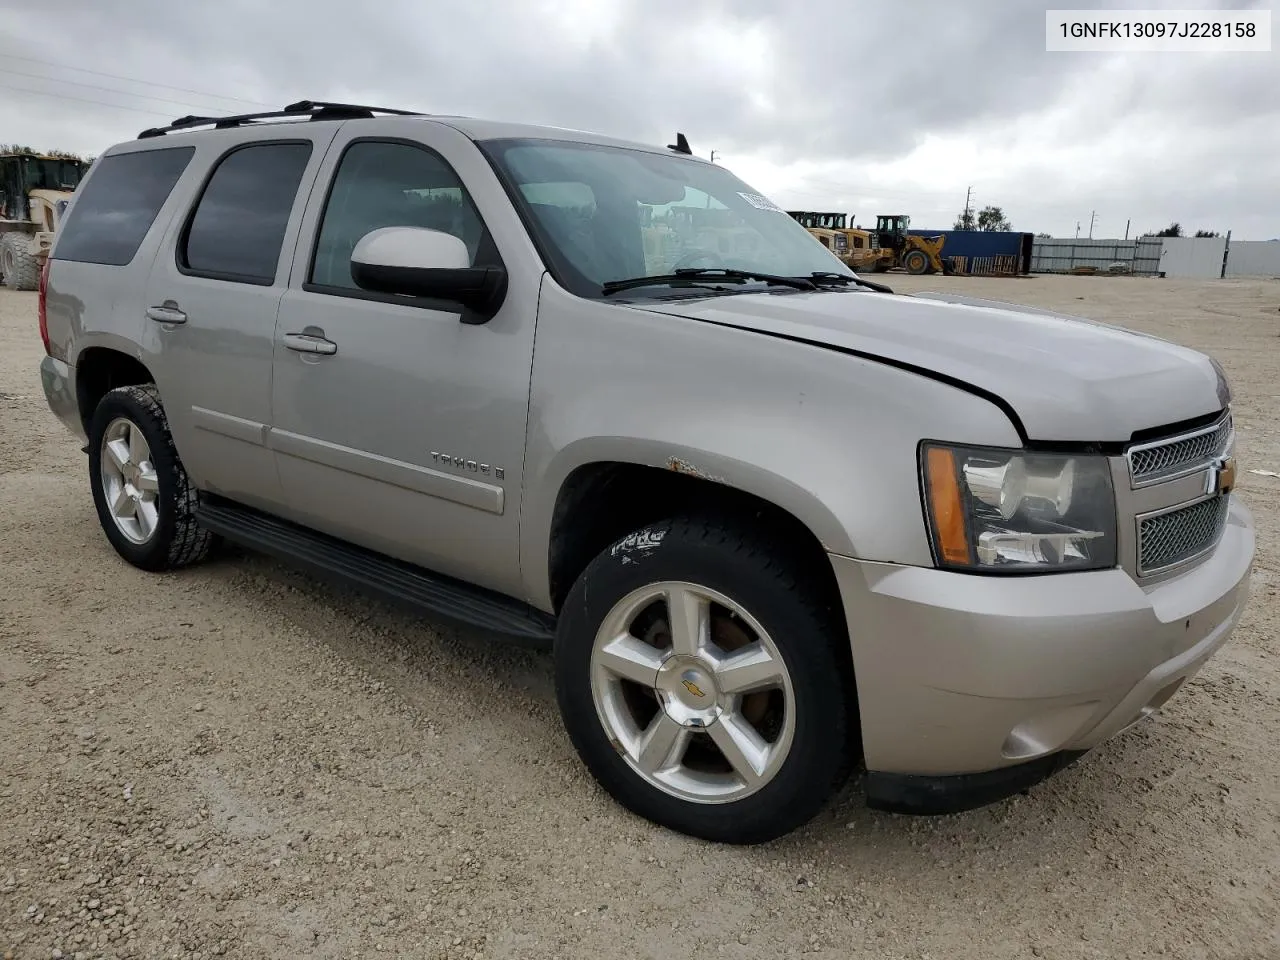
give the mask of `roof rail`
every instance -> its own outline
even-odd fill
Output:
[[[138,135],[138,139],[159,137],[171,132],[184,131],[197,127],[212,126],[216,129],[226,129],[255,123],[264,120],[292,118],[305,116],[312,120],[367,119],[379,114],[406,116],[422,116],[420,112],[388,108],[320,101],[302,100],[275,111],[271,111],[216,117],[189,115],[175,119],[167,126],[145,129]]]

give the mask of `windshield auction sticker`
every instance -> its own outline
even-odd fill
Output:
[[[738,193],[746,202],[759,209],[782,213],[786,212],[767,198],[761,195],[742,192]]]

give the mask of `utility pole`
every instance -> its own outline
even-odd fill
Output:
[[[964,211],[961,222],[965,229],[971,229],[973,225],[970,212],[971,206],[972,185],[967,188]]]
[[[710,160],[713,164],[715,162],[717,154],[717,150],[712,150],[710,153]]]
[[[1094,225],[1096,218],[1096,211],[1091,211],[1091,215],[1090,226],[1089,230],[1088,239],[1092,239],[1092,236]]]
[[[1127,219],[1126,224],[1125,237],[1123,238],[1127,241],[1130,229],[1131,219]]]
[[[1077,220],[1075,237],[1078,239],[1080,230],[1082,225]]]

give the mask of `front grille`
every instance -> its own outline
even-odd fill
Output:
[[[1232,432],[1232,419],[1229,414],[1215,426],[1204,432],[1164,442],[1158,442],[1133,449],[1129,454],[1131,478],[1135,483],[1152,481],[1176,473],[1206,464],[1222,454],[1228,447]]]
[[[1180,509],[1141,519],[1138,528],[1138,575],[1147,575],[1191,559],[1212,548],[1219,540],[1225,527],[1229,506],[1229,497],[1224,495],[1211,498]]]

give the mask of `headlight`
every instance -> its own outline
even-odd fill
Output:
[[[921,448],[924,500],[936,561],[940,566],[982,572],[1043,572],[1108,568],[1116,564],[1116,530],[1115,501],[1108,461],[1103,457],[1030,453],[1016,450],[960,447],[926,443]]]

